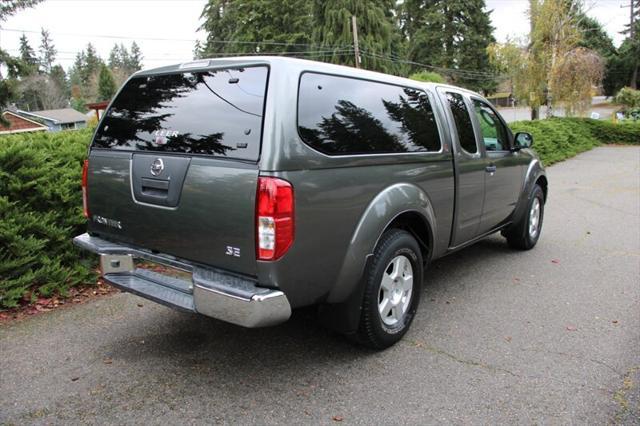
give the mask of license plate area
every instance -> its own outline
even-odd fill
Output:
[[[129,254],[123,255],[118,255],[104,254],[100,256],[100,269],[102,275],[115,274],[132,273],[135,269],[133,256]]]
[[[166,287],[186,293],[191,293],[193,289],[192,272],[186,268],[171,266],[161,263],[156,262],[130,254],[101,254],[100,261],[101,274],[106,278],[110,276],[120,276],[125,275],[133,277],[135,279],[141,279],[147,282]]]

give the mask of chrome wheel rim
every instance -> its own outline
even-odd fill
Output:
[[[538,234],[540,222],[541,204],[539,198],[535,198],[533,202],[530,210],[529,219],[529,234],[531,238],[535,238]]]
[[[393,258],[387,266],[383,274],[379,291],[378,300],[378,310],[383,323],[388,326],[394,326],[403,320],[408,310],[410,304],[413,287],[413,269],[410,261],[405,255],[400,255]]]

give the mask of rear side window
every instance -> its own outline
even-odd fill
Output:
[[[477,152],[477,145],[472,123],[467,107],[461,94],[452,92],[447,92],[447,97],[454,120],[460,145],[465,151],[472,154]]]
[[[262,118],[269,69],[265,66],[233,68],[200,72],[134,77],[123,88],[107,112],[96,134],[93,147],[106,149],[210,155],[251,160],[257,160],[259,156],[262,127]]]
[[[301,78],[298,99],[298,124],[299,134],[306,143],[317,150],[330,155],[343,155],[440,151],[441,144],[435,117],[427,94],[421,90],[343,77],[312,73],[304,73]]]

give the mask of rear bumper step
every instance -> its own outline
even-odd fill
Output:
[[[274,325],[285,321],[291,316],[291,307],[284,293],[280,291],[258,287],[254,281],[213,269],[203,268],[167,255],[159,255],[142,250],[111,242],[85,233],[74,238],[73,243],[81,248],[100,255],[102,276],[106,282],[123,290],[179,310],[198,313],[242,326],[253,328]],[[133,258],[140,258],[193,273],[191,282],[167,276],[145,269],[135,268]]]

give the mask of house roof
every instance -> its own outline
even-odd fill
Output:
[[[27,116],[53,121],[58,124],[81,122],[86,122],[86,116],[77,110],[70,108],[65,108],[63,109],[59,109],[36,111],[25,111],[19,110],[18,113],[23,116]]]
[[[21,116],[13,112],[9,111],[6,111],[1,114],[9,123],[8,127],[0,123],[0,134],[6,134],[27,132],[40,131],[45,131],[49,129],[42,124]]]

